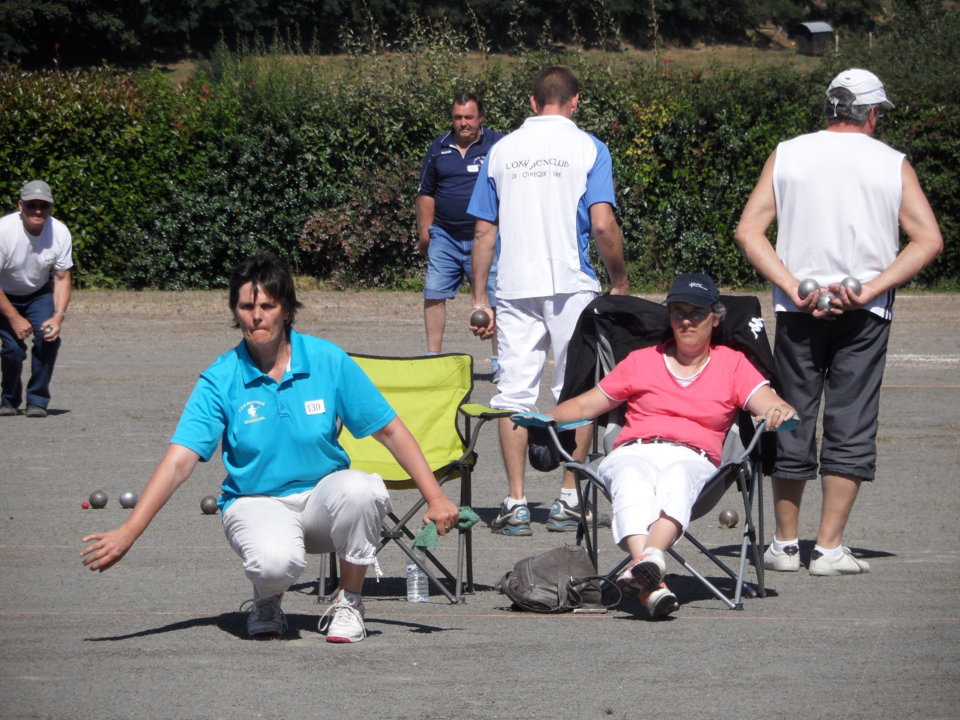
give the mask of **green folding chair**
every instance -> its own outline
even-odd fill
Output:
[[[382,393],[417,440],[429,465],[441,486],[453,480],[460,479],[460,507],[471,507],[471,477],[477,461],[476,445],[482,426],[491,419],[508,416],[512,413],[468,402],[473,386],[473,358],[466,354],[447,354],[413,357],[386,357],[351,354],[353,358]],[[428,549],[419,557],[410,544],[421,528],[420,521],[425,503],[413,482],[387,449],[372,437],[356,439],[343,427],[338,440],[351,458],[351,468],[379,475],[390,490],[412,490],[417,499],[404,514],[391,513],[385,518],[377,553],[391,542],[396,543],[410,559],[422,569],[435,587],[453,603],[463,602],[463,593],[474,593],[472,542],[472,528],[458,529],[457,564],[455,574]],[[451,584],[452,591],[441,581],[441,577]],[[323,595],[323,575],[322,571],[320,595]]]

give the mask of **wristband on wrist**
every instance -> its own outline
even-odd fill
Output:
[[[473,304],[472,309],[476,310],[483,309],[492,309],[492,306],[488,305],[474,305]]]
[[[65,310],[54,309],[53,314],[59,314],[65,316],[68,312]]]

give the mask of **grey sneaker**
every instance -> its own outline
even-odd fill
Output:
[[[0,417],[15,416],[19,415],[19,409],[6,405],[2,405],[0,408]]]
[[[248,635],[252,637],[259,637],[280,636],[286,631],[287,625],[285,616],[280,607],[283,593],[272,595],[249,600],[241,606],[241,611],[250,603],[250,608],[247,620],[247,627]]]
[[[863,574],[869,572],[869,565],[866,561],[856,558],[847,547],[841,546],[841,553],[834,557],[825,556],[815,548],[812,554],[809,569],[810,575],[821,576],[835,576],[840,575]]]
[[[45,418],[48,414],[46,409],[42,407],[30,404],[26,405],[25,413],[26,417],[31,418]]]
[[[776,550],[772,544],[764,552],[763,559],[764,569],[785,572],[794,572],[799,571],[800,567],[799,545],[788,545],[781,551]]]
[[[580,522],[581,514],[580,507],[572,508],[563,500],[558,498],[553,502],[546,525],[547,530],[555,532],[563,532],[576,531]],[[610,527],[610,517],[602,513],[598,517],[598,527]],[[588,508],[586,516],[587,524],[591,523],[593,518],[593,510]]]
[[[318,629],[321,633],[326,632],[326,642],[339,644],[359,642],[367,637],[364,624],[365,608],[362,602],[352,602],[346,599],[341,591],[337,595],[332,603],[320,619]]]
[[[506,510],[506,505],[502,503],[498,516],[491,522],[490,527],[493,533],[498,534],[516,536],[532,536],[532,530],[530,526],[530,511],[526,504],[514,506],[511,510]]]

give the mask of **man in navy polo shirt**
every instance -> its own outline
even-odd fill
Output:
[[[471,260],[475,220],[466,211],[482,162],[493,145],[502,137],[501,133],[482,127],[483,115],[482,100],[473,93],[461,92],[454,97],[451,107],[452,129],[434,140],[425,157],[422,168],[416,208],[419,239],[418,250],[429,258],[424,294],[424,315],[428,352],[440,354],[446,320],[446,301],[454,297],[465,279],[469,280],[472,275]],[[498,374],[497,347],[495,337],[492,341],[491,371],[495,380]],[[489,278],[491,306],[496,304],[493,288],[496,280],[495,263]]]

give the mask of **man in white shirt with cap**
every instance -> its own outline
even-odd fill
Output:
[[[778,456],[772,479],[776,525],[773,539],[764,555],[765,568],[777,571],[799,571],[799,508],[806,481],[821,475],[823,498],[818,534],[809,565],[809,574],[832,576],[866,573],[870,566],[842,544],[844,531],[862,482],[874,480],[880,391],[896,287],[908,282],[941,252],[944,240],[914,170],[902,154],[872,137],[884,110],[893,108],[878,77],[865,69],[850,69],[840,73],[828,86],[824,107],[827,129],[783,141],[769,158],[743,212],[736,233],[736,241],[757,270],[773,284],[773,298],[777,319],[775,353],[777,377],[784,397],[803,420],[794,432],[777,435]],[[821,396],[823,401],[822,439],[818,458],[816,435]],[[767,238],[766,231],[777,220],[776,248]],[[813,280],[820,287],[809,292],[802,280]],[[900,228],[909,241],[900,252]]]
[[[48,183],[34,179],[22,187],[17,211],[0,218],[0,374],[0,417],[19,415],[24,393],[21,372],[27,353],[26,339],[33,335],[31,374],[26,389],[26,417],[45,418],[50,399],[49,386],[60,346],[61,329],[71,297],[72,237],[66,226],[51,216],[53,196]]]

